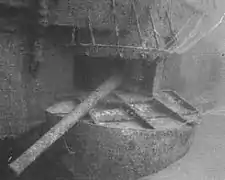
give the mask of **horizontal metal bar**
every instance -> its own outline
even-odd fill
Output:
[[[113,48],[117,49],[115,48],[124,49],[133,49],[142,51],[147,53],[152,52],[154,51],[159,53],[162,52],[169,54],[171,54],[171,52],[165,49],[153,48],[151,47],[147,48],[139,46],[130,46],[118,45],[114,45],[98,44],[94,45],[91,43],[86,44],[84,43],[80,43],[80,46],[87,47],[91,47],[96,48],[100,47],[101,48]],[[64,44],[60,45],[63,46],[70,47],[75,46],[80,47],[75,44],[74,45],[72,44]]]

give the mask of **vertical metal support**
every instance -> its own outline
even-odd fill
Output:
[[[75,24],[74,22],[72,32],[71,37],[72,35],[71,44],[72,45],[76,45],[76,40],[75,42],[76,36],[76,34],[77,28]]]
[[[75,22],[75,21],[74,19],[73,26],[71,36],[72,38],[70,44],[73,45],[77,45],[76,40],[77,36],[76,38],[77,28],[77,26]],[[67,0],[67,8],[69,12],[69,17],[73,17],[74,15],[74,13],[73,15],[74,11],[71,4],[71,0]]]
[[[165,49],[168,49],[172,47],[173,45],[174,47],[177,40],[176,35],[173,29],[172,20],[172,19],[171,15],[168,14],[172,14],[168,11],[170,11],[169,2],[167,2],[167,9],[165,11],[165,19],[167,22],[169,30],[169,35],[167,37],[169,38],[167,42],[165,44]]]
[[[139,20],[139,19],[136,9],[135,4],[135,0],[133,0],[131,5],[133,12],[135,16],[136,25],[137,27],[138,35],[140,40],[140,44],[143,45],[143,37],[141,31]]]
[[[155,60],[156,61],[156,65],[155,76],[153,83],[153,91],[152,89],[153,95],[157,93],[160,89],[161,87],[161,83],[163,79],[164,69],[164,59],[160,59],[163,58],[158,56]]]
[[[151,7],[149,6],[147,7],[146,8],[146,13],[147,13],[149,18],[149,22],[151,25],[154,39],[155,39],[156,48],[159,48],[159,41],[157,36],[159,36],[159,34],[156,29],[155,27],[153,18],[151,12]]]
[[[111,8],[113,17],[113,21],[115,25],[116,42],[117,49],[116,50],[117,54],[121,57],[124,55],[120,52],[119,43],[120,43],[119,40],[119,30],[120,32],[119,28],[118,19],[116,13],[116,0],[111,0]]]
[[[166,9],[165,16],[165,17],[167,21],[169,28],[170,33],[172,36],[173,32],[173,29],[171,20],[168,14],[168,12]]]
[[[92,23],[91,16],[91,12],[89,8],[88,13],[88,25],[91,36],[92,41],[92,45],[96,45],[96,43],[93,31]]]
[[[118,46],[119,44],[119,29],[118,20],[116,14],[116,4],[115,0],[111,0],[112,6],[113,19],[114,25],[115,23],[115,27],[116,39],[117,37],[116,42]]]

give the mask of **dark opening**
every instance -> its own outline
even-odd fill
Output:
[[[156,63],[149,64],[147,59],[127,60],[119,58],[111,57],[98,58],[85,56],[84,55],[74,56],[74,85],[76,89],[83,91],[90,91],[95,89],[108,78],[112,75],[116,73],[120,73],[123,77],[123,84],[118,88],[128,91],[135,91],[144,92],[150,94],[152,93],[153,84],[154,76],[155,78]]]

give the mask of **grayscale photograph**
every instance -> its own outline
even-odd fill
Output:
[[[0,180],[225,180],[225,0],[0,0]]]

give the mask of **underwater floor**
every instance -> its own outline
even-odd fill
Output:
[[[188,154],[183,158],[178,161],[167,168],[154,175],[154,176],[142,178],[141,180],[225,180],[225,139],[224,141],[225,135],[225,115],[206,115],[203,119],[202,123],[199,127],[195,136],[195,140]]]

